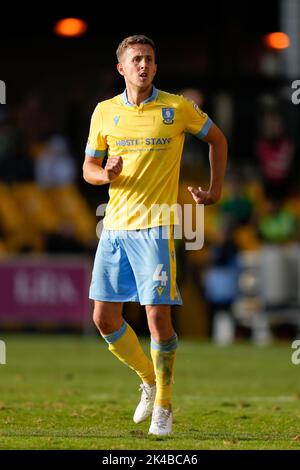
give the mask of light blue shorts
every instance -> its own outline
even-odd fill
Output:
[[[107,230],[103,229],[96,253],[93,270],[89,297],[94,300],[113,302],[138,302],[142,305],[161,304],[182,305],[181,297],[176,282],[176,257],[174,245],[173,232],[169,238],[167,234],[174,231],[168,227],[164,226],[138,230]]]

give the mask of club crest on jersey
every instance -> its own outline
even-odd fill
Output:
[[[116,126],[119,122],[120,118],[120,117],[121,116],[114,116],[114,122]]]
[[[174,120],[174,108],[162,108],[162,112],[163,122],[165,124],[173,124]]]

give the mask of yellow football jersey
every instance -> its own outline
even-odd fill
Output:
[[[163,225],[172,225],[178,222],[176,209],[181,156],[183,148],[185,133],[190,133],[201,139],[207,134],[212,123],[211,119],[192,102],[183,97],[158,90],[153,86],[152,95],[138,106],[129,103],[126,92],[98,104],[92,116],[89,136],[85,155],[92,157],[117,156],[121,156],[123,160],[123,169],[120,175],[110,184],[109,195],[109,201],[103,223],[106,229],[117,230],[124,230],[141,229]]]

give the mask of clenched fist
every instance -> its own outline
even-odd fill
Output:
[[[188,189],[196,203],[199,204],[208,205],[216,203],[219,199],[220,198],[220,194],[213,193],[212,191],[205,191],[200,187],[197,188],[191,187],[189,185]]]
[[[107,174],[107,178],[109,182],[110,182],[117,178],[121,172],[123,168],[123,161],[121,156],[112,156],[110,157],[109,157],[106,164],[104,168]]]

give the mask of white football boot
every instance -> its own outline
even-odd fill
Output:
[[[163,436],[169,435],[172,431],[172,426],[173,418],[172,411],[164,408],[160,406],[154,406],[152,415],[152,419],[149,431],[149,433],[154,435]]]
[[[136,423],[140,423],[146,419],[152,414],[156,393],[156,385],[149,385],[143,382],[140,386],[139,390],[142,391],[141,399],[136,409],[132,420]]]

